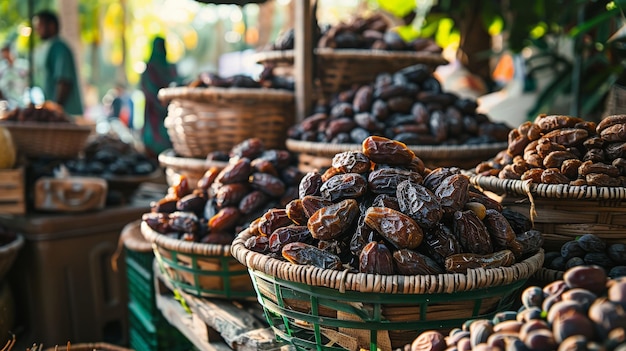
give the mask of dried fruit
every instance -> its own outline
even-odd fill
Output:
[[[359,213],[357,201],[353,199],[347,199],[342,201],[319,209],[309,218],[307,225],[313,237],[322,240],[329,240],[337,238],[346,232]]]
[[[412,218],[402,213],[389,208],[375,207],[370,207],[365,214],[365,223],[370,227],[374,229],[381,235],[391,242],[396,248],[400,249],[404,248],[413,249],[420,245],[423,238],[423,234],[422,230]]]

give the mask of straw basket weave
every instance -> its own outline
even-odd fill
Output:
[[[364,349],[389,351],[407,345],[422,331],[428,329],[450,330],[469,318],[488,318],[495,313],[509,308],[514,301],[516,291],[540,268],[543,262],[543,251],[513,266],[493,269],[473,269],[464,274],[418,275],[410,276],[369,274],[323,269],[307,265],[295,265],[246,249],[243,243],[252,236],[244,229],[233,242],[231,250],[234,257],[248,267],[258,298],[266,313],[266,317],[278,337],[290,343],[300,350],[355,350]]]
[[[537,283],[544,286],[550,283],[558,280],[562,280],[565,272],[557,270],[545,268],[542,267],[533,275],[532,280]]]
[[[504,179],[488,176],[470,176],[471,183],[480,188],[503,196],[502,201],[503,205],[524,215],[532,220],[535,228],[544,234],[544,248],[551,250],[559,251],[562,244],[567,241],[573,240],[578,236],[589,233],[596,235],[609,243],[626,243],[626,187],[616,187],[577,186],[531,183],[527,181]]]
[[[175,239],[159,233],[150,228],[146,223],[141,222],[141,231],[146,240],[152,243],[153,250],[160,269],[169,283],[176,288],[198,296],[234,299],[252,299],[255,295],[250,278],[245,267],[233,258],[230,253],[230,245],[221,245],[190,242]]]
[[[81,343],[64,345],[60,345],[52,347],[45,349],[45,351],[131,351],[131,349],[116,345],[103,342],[98,342],[96,343]]]
[[[230,150],[233,146],[248,138],[257,137],[263,141],[266,148],[283,148],[287,128],[293,123],[294,107],[294,93],[286,91],[271,89],[229,88],[199,88],[178,87],[161,89],[158,96],[161,101],[170,103],[168,107],[168,115],[164,122],[176,153],[185,157],[205,158],[209,152]]]
[[[202,177],[206,171],[212,167],[224,168],[229,162],[215,161],[211,161],[204,158],[196,158],[178,157],[173,149],[168,149],[159,154],[158,159],[161,166],[165,168],[166,183],[170,186],[177,183],[177,179],[182,175],[187,177],[189,185],[193,188],[195,188],[197,183]]]
[[[59,158],[74,158],[84,149],[87,140],[92,130],[92,126],[79,125],[68,123],[19,122],[5,121],[1,121],[0,126],[5,127],[10,131],[13,140],[19,152],[28,157],[40,157],[45,156]]]
[[[6,274],[10,269],[18,255],[20,249],[24,246],[25,242],[24,238],[21,234],[17,234],[16,238],[12,241],[6,245],[0,246],[0,282]]]
[[[370,84],[380,72],[395,72],[403,68],[419,63],[435,68],[440,65],[444,65],[449,62],[441,55],[428,52],[349,49],[318,48],[314,50],[322,94],[326,95],[336,93],[350,87],[354,84]],[[257,53],[254,57],[256,61],[263,64],[272,64],[278,66],[292,66],[294,61],[294,50],[285,50],[283,51],[270,51]]]
[[[474,167],[482,161],[495,155],[500,151],[506,148],[507,142],[489,144],[452,146],[440,145],[408,145],[409,148],[425,163],[426,167],[432,168],[443,167],[450,167],[455,166],[464,169],[469,169]],[[299,169],[306,172],[316,169],[320,170],[330,167],[332,159],[336,154],[346,151],[362,151],[362,144],[336,144],[302,141],[291,139],[287,139],[286,146],[289,151],[299,154]]]

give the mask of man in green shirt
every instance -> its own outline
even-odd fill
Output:
[[[65,112],[71,115],[83,115],[83,110],[81,99],[81,93],[72,52],[68,45],[59,37],[59,23],[57,15],[50,11],[45,10],[36,14],[34,20],[34,27],[40,38],[44,40],[48,48],[43,61],[44,78],[43,87],[45,98],[59,104],[64,108]]]

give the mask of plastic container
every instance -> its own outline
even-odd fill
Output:
[[[127,303],[128,297],[123,262],[116,273],[111,266],[111,257],[116,250],[121,229],[128,223],[139,218],[150,207],[146,204],[136,204],[80,214],[34,214],[12,217],[0,217],[1,224],[22,234],[26,241],[8,277],[13,286],[16,303],[16,327],[26,330],[22,339],[31,340],[48,345],[65,345],[68,340],[74,343],[90,342],[94,340],[123,345],[128,342],[128,318]]]

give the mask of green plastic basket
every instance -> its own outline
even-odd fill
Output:
[[[429,329],[449,330],[461,324],[468,319],[492,317],[495,313],[509,309],[526,281],[540,268],[543,262],[543,251],[513,266],[490,269],[471,269],[465,274],[418,275],[412,276],[365,274],[322,269],[311,266],[297,265],[275,259],[246,249],[243,242],[251,235],[244,231],[232,242],[232,255],[248,267],[259,301],[264,308],[265,316],[278,338],[293,345],[297,350],[395,350],[411,343],[420,332]]]
[[[142,222],[141,231],[145,238],[152,243],[153,249],[158,266],[165,279],[175,288],[197,296],[231,299],[252,299],[256,296],[247,268],[233,258],[230,253],[230,245],[217,245],[183,241],[163,235],[151,229],[146,223]]]

